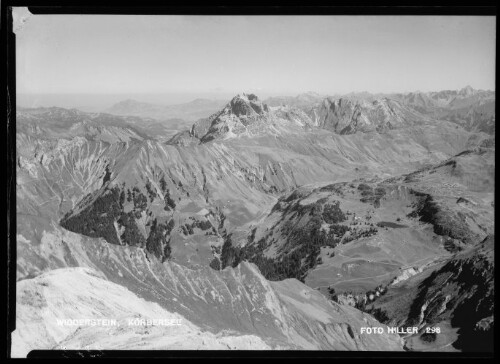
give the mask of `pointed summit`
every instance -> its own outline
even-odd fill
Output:
[[[263,115],[264,113],[269,111],[268,107],[260,101],[256,95],[252,94],[239,94],[232,99],[229,104],[230,112],[238,117],[243,116],[250,116]]]
[[[205,143],[215,139],[228,139],[243,136],[253,137],[259,135],[277,135],[283,133],[297,132],[303,130],[306,125],[312,125],[312,119],[300,110],[289,107],[275,107],[271,109],[254,94],[241,93],[231,99],[222,110],[212,115],[208,118],[198,120],[192,127],[189,133],[190,137],[194,137],[199,139],[201,143]]]

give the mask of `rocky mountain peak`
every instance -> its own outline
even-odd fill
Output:
[[[459,91],[459,95],[464,96],[470,96],[474,94],[475,90],[469,85],[467,85],[467,86],[463,88]]]
[[[239,117],[242,116],[248,116],[263,115],[264,113],[269,111],[267,105],[263,104],[256,95],[252,94],[247,94],[243,93],[236,96],[231,100],[228,106],[231,113]]]
[[[299,109],[287,106],[282,106],[271,108],[254,94],[247,94],[243,93],[237,95],[221,110],[213,114],[208,118],[198,120],[192,127],[189,133],[190,137],[194,137],[199,139],[203,143],[220,138],[227,139],[243,135],[249,136],[264,135],[277,135],[281,133],[297,132],[309,125],[312,125],[312,121],[308,115]]]
[[[339,110],[346,109],[353,109],[356,105],[357,103],[352,101],[352,100],[345,98],[326,98],[324,101],[324,107],[325,107],[333,112],[339,112]]]

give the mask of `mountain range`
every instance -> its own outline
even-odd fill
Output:
[[[425,350],[474,351],[474,338],[481,338],[481,350],[489,350],[493,326],[492,292],[494,264],[492,258],[494,231],[494,92],[466,88],[458,91],[394,95],[325,97],[314,93],[262,101],[256,95],[241,93],[212,111],[214,103],[201,100],[177,108],[186,115],[201,115],[184,130],[184,120],[172,129],[165,121],[168,110],[127,100],[101,114],[58,108],[18,109],[16,139],[17,171],[17,327],[13,337],[13,354],[24,357],[30,349],[104,345],[108,348],[201,349]],[[86,315],[119,319],[170,317],[184,322],[179,332],[168,327],[117,327],[110,332],[97,327],[58,327],[54,319],[76,319]],[[414,325],[419,334],[401,336],[387,333],[386,325]],[[384,335],[363,335],[360,327],[384,327]],[[426,335],[427,328],[438,326],[444,331],[441,336]]]
[[[200,98],[184,104],[168,105],[161,105],[142,102],[130,99],[125,100],[115,104],[103,111],[114,115],[131,116],[136,116],[144,118],[150,118],[162,121],[168,121],[171,119],[181,119],[191,123],[196,120],[212,113],[221,108],[226,102],[222,100],[213,100]]]
[[[451,121],[471,131],[482,131],[494,135],[495,127],[495,92],[487,90],[477,90],[467,86],[459,90],[446,90],[434,92],[382,93],[373,94],[368,92],[357,92],[329,97],[310,92],[293,97],[273,97],[266,100],[270,105],[277,106],[283,104],[292,105],[301,109],[313,117],[323,108],[324,99],[338,100],[343,99],[355,104],[364,105],[389,99],[391,103],[397,102],[414,110],[420,115],[424,115],[435,119]]]

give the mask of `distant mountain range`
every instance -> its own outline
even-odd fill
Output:
[[[159,140],[168,140],[176,133],[186,127],[184,120],[173,119],[163,123],[151,118],[132,116],[120,116],[103,113],[89,113],[74,109],[66,109],[57,107],[43,108],[32,109],[20,108],[17,113],[18,117],[17,130],[41,137],[51,139],[63,137],[67,138],[78,135],[93,139],[100,139],[109,141],[126,140],[133,138],[144,139],[146,135],[153,136]],[[127,136],[122,132],[127,130]]]
[[[386,98],[376,100],[372,102],[363,100],[357,101],[342,98],[338,99],[327,98],[318,106],[313,107],[309,113],[317,125],[322,128],[334,131],[340,134],[352,134],[359,131],[381,131],[410,126],[419,125],[430,122],[431,118],[421,114],[406,105],[394,100]]]
[[[211,114],[221,108],[226,102],[221,100],[197,99],[187,103],[167,106],[147,103],[128,99],[115,104],[104,111],[109,114],[128,116],[134,116],[152,118],[161,121],[167,121],[170,119],[181,119],[187,122],[191,122]]]
[[[392,97],[410,106],[420,112],[438,119],[448,120],[456,123],[470,130],[482,131],[493,135],[495,131],[495,91],[476,90],[469,86],[460,90],[422,93],[394,94]]]
[[[263,101],[270,106],[286,106],[284,105],[300,108],[308,108],[317,103],[321,102],[328,95],[322,95],[315,92],[310,91],[310,92],[300,94],[296,96],[282,96],[270,97]]]
[[[325,99],[332,100],[349,100],[343,104],[352,109],[365,107],[377,100],[379,104],[386,100],[392,104],[396,101],[402,105],[410,108],[421,114],[435,119],[452,121],[471,131],[481,131],[494,135],[495,127],[495,91],[477,90],[467,86],[459,90],[447,90],[435,92],[420,92],[377,94],[366,92],[349,93],[344,95],[324,96],[311,92],[301,94],[295,97],[273,97],[264,101],[273,107],[285,104],[294,106],[301,109],[313,117],[319,112]],[[323,109],[323,114],[327,113]],[[331,100],[330,105],[334,104]]]
[[[370,130],[371,119],[380,117],[379,113],[386,113],[386,126],[390,127],[399,123],[390,114],[394,115],[398,113],[400,123],[404,118],[405,122],[421,118],[430,118],[450,121],[460,125],[468,130],[482,131],[494,135],[495,127],[495,91],[476,90],[469,86],[459,90],[447,90],[435,92],[384,93],[354,92],[349,94],[328,96],[312,92],[303,93],[296,96],[278,96],[268,98],[262,102],[270,107],[284,107],[298,109],[307,114],[315,124],[322,123],[338,132],[349,133],[356,129]],[[115,115],[154,119],[170,130],[179,130],[189,128],[194,121],[205,119],[225,106],[228,101],[220,100],[197,99],[187,103],[167,106],[127,99],[107,108],[103,112]],[[329,108],[342,109],[342,122],[333,128],[331,118],[339,119],[339,115],[331,116],[336,112],[326,110]],[[323,117],[330,118],[328,122],[319,119]],[[353,119],[347,121],[348,116]]]

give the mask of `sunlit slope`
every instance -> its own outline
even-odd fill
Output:
[[[217,349],[271,349],[260,338],[253,336],[245,336],[222,332],[218,335],[202,330],[178,314],[170,312],[157,304],[142,299],[124,287],[108,281],[99,272],[86,268],[67,268],[52,271],[36,278],[19,282],[17,289],[17,305],[19,313],[13,338],[12,357],[24,357],[30,350],[39,349],[93,350],[106,349],[137,349],[141,350],[198,349],[212,350]],[[58,321],[81,319],[108,320],[107,325],[59,325]],[[164,325],[155,327],[131,326],[129,320],[162,320]],[[116,320],[117,326],[110,326],[110,320]]]

